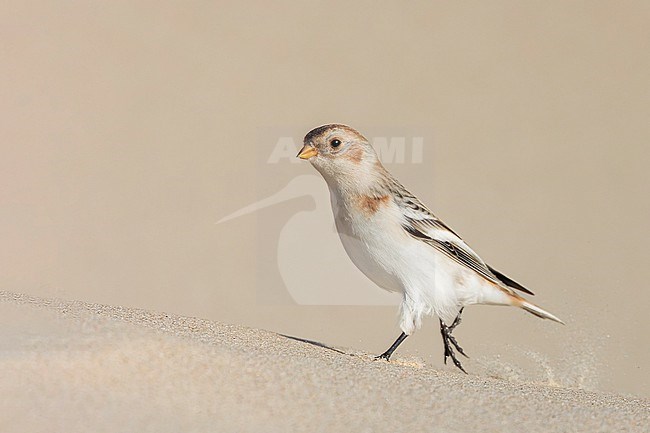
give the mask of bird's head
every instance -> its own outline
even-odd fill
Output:
[[[360,184],[371,182],[378,171],[383,171],[383,167],[380,162],[374,149],[363,135],[351,127],[340,124],[329,124],[312,129],[304,138],[304,144],[297,156],[302,159],[308,160],[322,175],[328,183],[345,184]]]

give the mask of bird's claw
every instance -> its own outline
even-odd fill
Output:
[[[382,359],[388,362],[390,361],[390,356],[392,355],[386,352],[376,356],[373,358],[376,360],[382,360]]]
[[[456,326],[460,323],[460,313],[450,327],[446,325],[440,320],[440,328],[443,339],[444,349],[444,363],[447,364],[447,360],[450,356],[454,364],[454,365],[466,374],[468,374],[457,357],[453,349],[455,348],[459,353],[467,358],[469,358],[455,338],[451,333]]]

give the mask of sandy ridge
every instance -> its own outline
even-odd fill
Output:
[[[80,431],[89,428],[100,431],[437,431],[446,432],[485,431],[650,432],[650,402],[643,399],[528,383],[513,382],[432,369],[399,357],[392,363],[374,361],[366,354],[322,347],[271,332],[199,319],[134,309],[81,302],[38,298],[0,291],[0,312],[10,311],[12,335],[0,334],[0,342],[7,356],[0,357],[0,367],[6,374],[0,376],[0,385],[14,397],[0,405],[0,428],[10,426],[12,431]],[[27,333],[22,332],[36,320],[45,325]],[[30,338],[38,343],[23,344]]]

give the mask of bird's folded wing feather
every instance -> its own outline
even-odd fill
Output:
[[[413,195],[396,180],[392,177],[387,186],[403,216],[402,225],[409,235],[426,243],[461,265],[473,270],[489,281],[501,286],[506,286],[533,295],[531,291],[488,265],[463,241],[461,237],[430,211]]]
[[[413,237],[426,243],[461,265],[473,270],[486,279],[498,285],[502,285],[496,276],[492,273],[490,269],[481,258],[462,241],[455,233],[440,225],[440,220],[414,220],[407,217],[403,223],[403,228]]]
[[[512,286],[506,282],[501,280],[495,273],[453,230],[429,211],[418,199],[404,191],[397,203],[404,217],[402,224],[403,228],[413,237],[426,243],[461,265],[473,270],[487,280],[500,286],[506,285]],[[528,292],[524,287],[514,283],[521,288]]]

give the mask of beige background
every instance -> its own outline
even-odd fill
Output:
[[[650,106],[649,9],[648,2],[442,2],[313,4],[126,2],[4,2],[0,9],[0,147],[0,289],[24,293],[147,308],[253,326],[370,352],[382,352],[397,334],[394,307],[296,305],[259,301],[266,288],[255,270],[276,257],[260,254],[279,230],[278,219],[314,205],[300,198],[216,226],[218,219],[283,189],[296,176],[314,174],[308,164],[261,165],[279,138],[259,139],[267,131],[284,131],[297,138],[319,123],[345,122],[370,135],[380,128],[430,131],[423,165],[390,168],[492,263],[539,293],[535,300],[567,321],[566,328],[501,308],[477,307],[469,310],[457,335],[472,357],[466,364],[471,373],[650,396],[648,255],[650,204],[647,173]],[[399,352],[421,356],[434,368],[441,368],[442,349],[435,322],[431,319]],[[296,272],[306,272],[301,265],[322,250],[307,237],[295,256]],[[265,215],[274,221],[272,230],[265,229]]]

